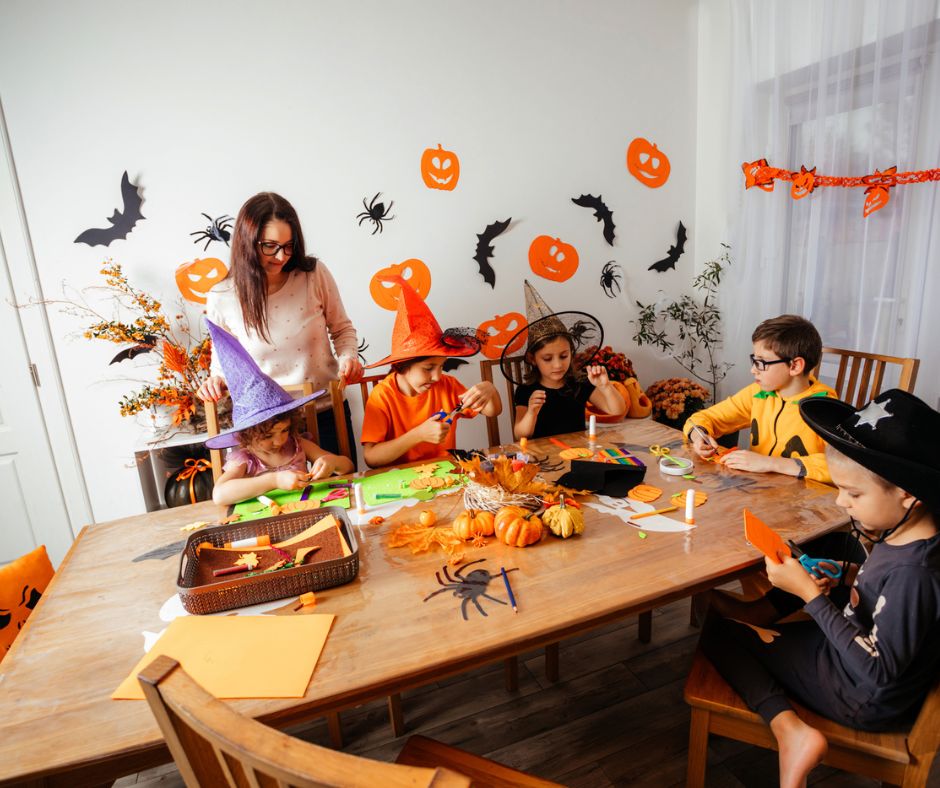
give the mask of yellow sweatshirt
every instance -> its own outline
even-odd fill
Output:
[[[797,395],[785,400],[776,392],[764,392],[756,382],[713,406],[694,413],[686,422],[682,430],[687,437],[693,426],[701,426],[714,438],[749,427],[751,450],[760,454],[794,459],[803,467],[799,476],[830,484],[831,480],[824,454],[825,442],[801,419],[798,402],[807,398],[823,396],[836,397],[835,391],[828,386],[811,379],[809,387]]]

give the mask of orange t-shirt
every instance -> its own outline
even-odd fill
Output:
[[[441,411],[449,413],[460,403],[459,396],[467,390],[457,379],[445,374],[427,391],[416,396],[407,396],[398,389],[395,372],[391,372],[388,376],[377,384],[371,392],[365,407],[361,438],[361,443],[380,443],[399,437]],[[456,418],[442,444],[420,442],[395,461],[399,463],[404,463],[447,456],[447,451],[456,447]],[[457,417],[474,417],[475,411],[457,413]]]

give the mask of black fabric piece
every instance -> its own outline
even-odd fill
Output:
[[[575,489],[583,489],[622,499],[630,489],[643,481],[647,468],[615,463],[606,463],[587,460],[571,460],[571,470],[556,480],[559,484]]]

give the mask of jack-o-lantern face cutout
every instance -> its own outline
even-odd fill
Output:
[[[442,145],[438,144],[437,149],[429,148],[423,152],[421,160],[421,174],[425,184],[428,188],[451,191],[456,187],[460,172],[459,159],[454,152],[442,149]]]
[[[393,264],[376,272],[371,279],[369,287],[370,293],[376,304],[385,309],[392,311],[397,311],[400,286],[392,282],[382,281],[381,277],[392,276],[399,276],[411,285],[422,299],[426,299],[429,293],[431,285],[431,276],[428,268],[420,259],[410,259],[398,264]]]
[[[492,359],[499,359],[505,348],[506,355],[511,355],[522,349],[526,341],[527,332],[521,331],[526,324],[526,317],[517,312],[511,312],[504,315],[496,315],[493,319],[483,322],[478,326],[478,330],[484,339],[484,343],[481,350],[486,357]],[[507,344],[518,332],[519,336],[507,348]]]
[[[626,163],[629,172],[642,183],[648,187],[655,188],[663,186],[669,178],[671,167],[668,157],[658,149],[656,145],[643,138],[638,137],[631,142],[627,150]]]
[[[0,659],[2,659],[38,602],[52,578],[54,571],[44,548],[40,546],[31,552],[0,568]]]
[[[801,172],[793,175],[791,190],[791,197],[794,199],[800,199],[811,193],[815,187],[815,167],[808,171],[804,166],[801,166]]]
[[[579,258],[577,251],[573,246],[551,236],[543,235],[534,239],[530,246],[528,255],[531,270],[537,275],[550,280],[562,282],[570,278],[578,268]]]
[[[177,286],[182,295],[185,299],[198,304],[206,304],[206,295],[211,288],[227,275],[227,269],[221,260],[214,258],[198,259],[182,264],[176,269],[175,275]]]

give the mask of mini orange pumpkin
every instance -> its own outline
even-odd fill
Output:
[[[464,540],[470,540],[478,535],[483,537],[492,536],[495,532],[495,518],[492,512],[486,511],[466,510],[454,520],[452,527],[457,536]]]
[[[400,286],[392,282],[382,281],[381,277],[390,276],[399,276],[410,284],[422,299],[427,299],[431,286],[431,275],[427,266],[420,259],[408,259],[401,263],[391,265],[376,272],[371,279],[369,287],[370,293],[375,303],[381,307],[390,311],[397,311]]]
[[[668,157],[658,149],[656,145],[641,137],[636,137],[628,147],[626,157],[626,165],[630,173],[642,183],[650,188],[658,188],[664,185],[669,178],[671,167]]]
[[[520,507],[508,506],[500,509],[495,518],[495,534],[498,539],[508,545],[518,547],[524,547],[537,542],[542,538],[543,528],[542,523],[539,517]]]
[[[437,148],[428,148],[423,152],[421,160],[421,174],[425,184],[428,188],[451,191],[456,187],[459,177],[460,168],[459,159],[454,152],[442,149],[442,145],[438,144]]]
[[[509,348],[506,347],[510,341],[526,324],[526,317],[517,312],[512,312],[502,315],[496,315],[493,319],[485,321],[478,326],[478,330],[485,340],[481,352],[489,359],[499,359],[505,348],[507,355],[514,353],[523,347],[528,333],[523,330]]]
[[[546,235],[542,235],[534,239],[530,246],[528,255],[531,270],[537,275],[550,280],[562,282],[570,278],[578,268],[579,262],[578,253],[574,246],[563,242],[559,239]]]
[[[190,262],[183,263],[176,269],[175,278],[179,291],[185,299],[195,303],[206,304],[206,295],[210,289],[227,275],[228,270],[221,260],[215,258],[197,259]]]
[[[419,515],[419,520],[420,524],[429,527],[433,525],[437,522],[437,518],[436,513],[432,510],[422,510]]]

